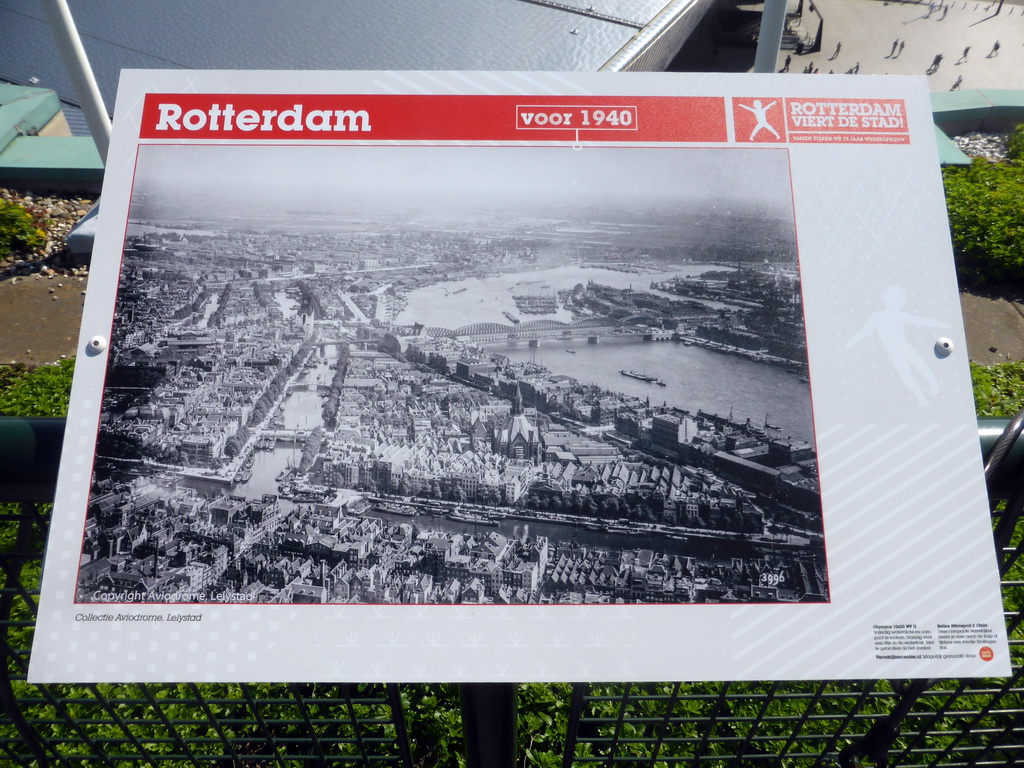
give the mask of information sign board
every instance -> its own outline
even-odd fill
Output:
[[[978,677],[1007,674],[1009,662],[928,94],[920,78],[408,72],[131,72],[122,76],[29,676],[36,681],[463,681]]]

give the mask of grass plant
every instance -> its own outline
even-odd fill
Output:
[[[36,251],[44,246],[46,242],[45,221],[42,217],[16,204],[0,199],[0,259],[14,253]]]

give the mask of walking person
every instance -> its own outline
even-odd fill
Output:
[[[790,64],[791,64],[792,56],[787,54],[786,59],[785,57],[784,65],[781,71],[784,72],[789,72]]]
[[[950,89],[950,91],[958,91],[962,82],[962,75],[960,75],[953,84]]]
[[[828,61],[834,61],[838,56],[841,50],[842,45],[841,41],[838,41],[835,49]]]
[[[970,50],[970,46],[965,47],[961,56],[955,64],[958,65],[966,61]]]
[[[900,41],[898,48],[897,55],[893,58],[899,58],[899,57],[902,53],[904,49],[905,43],[905,41]]]
[[[991,50],[985,58],[991,58],[997,56],[1000,48],[1000,44],[998,39],[994,44]]]
[[[897,47],[899,43],[899,38],[893,41],[890,52],[887,56],[883,57],[887,59],[889,58],[893,58],[896,52]]]

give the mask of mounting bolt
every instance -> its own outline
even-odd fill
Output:
[[[86,354],[93,356],[97,355],[103,352],[107,349],[108,343],[106,338],[101,336],[94,336],[88,341],[86,349]]]
[[[940,358],[947,358],[954,350],[953,342],[949,339],[944,337],[939,339],[935,342],[934,349],[936,356]]]

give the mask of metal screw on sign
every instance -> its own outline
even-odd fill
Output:
[[[108,343],[106,338],[101,336],[94,336],[88,341],[86,349],[86,354],[92,356],[98,355],[107,349]]]

